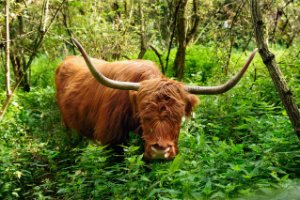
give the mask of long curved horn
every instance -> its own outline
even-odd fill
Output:
[[[74,43],[77,47],[81,53],[91,73],[96,80],[105,86],[116,89],[127,90],[137,90],[140,88],[140,84],[139,83],[131,82],[126,82],[113,80],[106,77],[100,72],[95,68],[86,52],[79,42],[76,39],[72,38],[72,39]]]
[[[242,69],[231,79],[227,81],[227,82],[221,85],[217,86],[185,86],[185,90],[193,94],[199,94],[212,95],[224,93],[226,92],[235,86],[239,81],[247,69],[255,55],[258,49],[254,49],[250,56],[248,58]]]

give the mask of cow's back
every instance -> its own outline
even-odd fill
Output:
[[[66,58],[57,69],[56,74],[57,100],[66,126],[70,128],[78,130],[82,134],[88,137],[96,139],[104,144],[119,143],[125,139],[129,131],[135,129],[138,123],[132,113],[129,97],[129,91],[124,91],[103,86],[94,79],[88,69],[85,62],[81,57],[72,56]],[[129,61],[107,62],[102,60],[92,59],[93,65],[107,77],[111,79],[122,81],[139,82],[146,79],[156,78],[162,76],[156,66],[150,61],[139,60],[133,61]]]

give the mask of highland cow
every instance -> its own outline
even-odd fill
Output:
[[[74,42],[81,52],[83,57],[71,56],[66,58],[59,66],[56,72],[57,101],[60,109],[65,126],[78,131],[82,135],[97,141],[104,145],[116,145],[127,142],[130,130],[141,136],[144,141],[144,157],[149,160],[161,158],[164,159],[172,159],[178,152],[177,144],[181,123],[183,116],[190,116],[198,101],[198,97],[194,94],[219,94],[227,91],[236,85],[246,70],[255,55],[256,49],[251,55],[240,72],[224,84],[219,86],[186,86],[180,82],[166,78],[159,70],[153,62],[144,60],[135,60],[111,62],[90,58],[78,42],[75,39]]]

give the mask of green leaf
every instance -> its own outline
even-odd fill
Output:
[[[169,172],[173,173],[178,170],[179,170],[183,162],[183,158],[178,154],[174,159],[171,164],[169,168]]]

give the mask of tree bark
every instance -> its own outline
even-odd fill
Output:
[[[143,12],[142,7],[142,2],[143,4],[142,0],[140,0],[138,4],[139,13],[140,19],[140,52],[138,56],[138,59],[142,59],[144,56],[147,50],[146,38],[145,27],[145,21]]]
[[[5,48],[6,56],[5,75],[6,95],[8,99],[10,95],[11,96],[10,76],[10,39],[9,22],[9,11],[10,7],[9,0],[6,0],[5,10],[5,14],[6,32],[6,44]]]
[[[186,22],[185,13],[187,2],[187,0],[183,0],[179,1],[179,7],[177,19],[178,23],[177,28],[177,33],[178,47],[175,59],[173,68],[175,72],[175,77],[176,77],[180,80],[182,79],[184,74],[185,62],[186,41]]]
[[[9,21],[9,11],[10,7],[9,0],[6,0],[5,9],[5,17],[6,33],[6,37],[5,54],[6,58],[5,69],[5,77],[6,95],[6,99],[10,100],[12,95],[10,81],[10,40]],[[5,109],[1,109],[0,114],[0,120],[1,120],[3,115],[6,111],[6,106]],[[7,101],[3,103],[6,104]]]
[[[197,0],[193,0],[193,8],[192,25],[190,29],[188,31],[187,25],[187,21],[185,15],[188,0],[183,0],[179,1],[179,6],[177,18],[178,23],[177,24],[177,32],[178,48],[175,59],[173,68],[175,72],[175,76],[180,80],[182,80],[184,75],[185,65],[186,48],[188,44],[194,36],[197,31],[198,26],[200,19],[198,13],[198,2]]]
[[[44,13],[42,17],[43,17],[43,23],[42,30],[40,31],[45,32],[47,23],[48,21],[49,6],[49,0],[45,0],[47,1],[44,1],[44,6],[42,7],[44,7],[43,11]]]
[[[287,83],[283,75],[277,65],[275,59],[275,55],[269,50],[264,34],[264,23],[262,19],[262,15],[257,0],[250,0],[251,13],[253,22],[256,41],[261,56],[264,63],[268,69],[273,82],[279,94],[281,100],[286,110],[290,120],[294,128],[296,134],[300,141],[300,113],[293,96],[292,91],[288,87]]]

